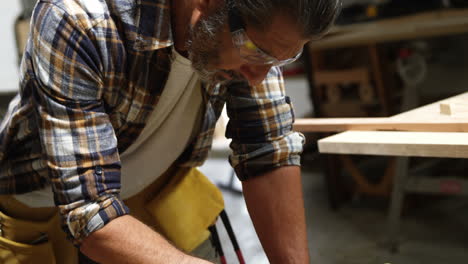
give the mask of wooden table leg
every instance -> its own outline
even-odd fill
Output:
[[[396,163],[396,173],[394,181],[392,196],[391,201],[388,218],[388,231],[387,240],[389,248],[392,253],[396,253],[399,248],[399,235],[401,216],[405,192],[405,187],[408,175],[409,159],[408,157],[398,157]]]
[[[343,192],[342,184],[339,178],[340,178],[341,171],[340,166],[336,166],[340,163],[336,155],[321,155],[324,160],[325,158],[325,173],[324,173],[327,190],[328,199],[331,209],[335,210],[339,209],[343,200],[343,195],[342,190]]]
[[[350,174],[356,183],[358,192],[366,194],[382,196],[389,196],[392,186],[394,176],[395,172],[395,160],[391,159],[388,161],[387,166],[384,172],[383,176],[379,182],[375,184],[369,182],[366,177],[356,165],[349,155],[340,155],[339,158],[344,167]]]
[[[377,92],[379,101],[382,107],[384,115],[388,116],[392,113],[389,104],[388,95],[386,91],[381,67],[382,67],[381,62],[379,56],[377,44],[372,44],[368,46],[369,52],[369,56],[372,70],[373,78],[375,82]]]

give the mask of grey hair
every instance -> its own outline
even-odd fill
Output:
[[[295,20],[304,37],[308,39],[317,38],[325,34],[334,22],[340,11],[341,7],[341,0],[235,0],[231,2],[238,10],[242,17],[248,25],[252,25],[260,29],[266,29],[272,22],[274,15],[285,15]]]

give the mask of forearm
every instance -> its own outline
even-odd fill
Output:
[[[309,258],[302,190],[300,168],[296,166],[288,166],[279,168],[265,174],[243,182],[243,186],[244,194],[248,209],[258,235],[271,264],[309,264]]]
[[[116,264],[125,263],[130,263],[135,264],[144,263],[165,264],[169,263],[180,264],[209,264],[209,262],[192,257],[180,251],[174,247],[161,236],[144,224],[131,216],[126,215],[115,219],[99,230],[93,233],[84,240],[80,249],[83,253],[93,260],[103,264],[108,263]]]

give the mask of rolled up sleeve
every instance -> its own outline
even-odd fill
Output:
[[[241,181],[257,176],[275,168],[283,166],[300,166],[300,158],[305,140],[303,135],[292,130],[294,119],[293,108],[289,98],[285,94],[284,83],[280,69],[273,67],[262,84],[254,87],[249,86],[245,83],[236,83],[228,86],[227,110],[229,118],[226,134],[232,141],[230,146],[233,152],[230,156],[230,162]]]
[[[77,245],[89,234],[101,228],[113,219],[128,213],[128,209],[120,199],[120,171],[121,167],[117,145],[117,138],[101,97],[103,90],[103,72],[106,66],[102,63],[103,49],[91,34],[91,30],[79,26],[75,19],[57,7],[47,3],[39,3],[35,10],[28,50],[25,56],[30,56],[35,79],[30,80],[30,85],[36,86],[33,90],[42,148],[46,160],[55,201],[61,213],[63,226],[70,239]]]

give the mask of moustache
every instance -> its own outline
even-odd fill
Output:
[[[241,74],[235,71],[229,70],[220,70],[216,72],[215,77],[216,81],[222,83],[241,82],[247,82],[247,79]]]

